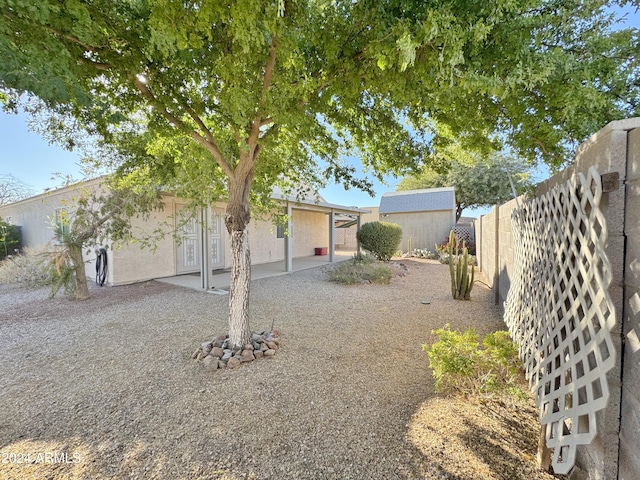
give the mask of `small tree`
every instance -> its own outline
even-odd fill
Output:
[[[530,167],[525,161],[507,156],[496,154],[490,156],[484,160],[477,156],[466,155],[458,154],[458,160],[451,161],[446,172],[440,173],[430,168],[425,168],[417,175],[404,177],[398,185],[397,190],[409,190],[455,186],[456,210],[456,220],[459,220],[464,209],[476,207],[488,207],[505,202],[514,197],[510,182],[510,176],[514,184],[517,194],[522,194],[532,185],[529,171]]]
[[[141,216],[146,219],[152,211],[162,209],[163,205],[158,191],[153,188],[143,189],[118,185],[107,179],[98,187],[93,189],[82,188],[78,197],[71,200],[68,209],[55,225],[55,232],[61,247],[54,252],[50,266],[53,279],[52,297],[63,287],[68,291],[75,292],[76,300],[84,300],[90,297],[86,279],[83,251],[98,244],[100,240],[114,242],[124,241],[133,239],[130,221],[132,217]]]
[[[398,249],[402,235],[402,231],[400,226],[396,224],[385,222],[376,222],[364,223],[357,233],[357,239],[363,248],[376,256],[379,260],[388,261]]]

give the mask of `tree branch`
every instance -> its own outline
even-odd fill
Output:
[[[182,121],[166,109],[166,107],[155,97],[146,84],[137,77],[133,77],[134,84],[144,98],[166,118],[171,124],[180,129],[188,131],[190,136],[195,140],[202,144],[213,156],[216,162],[229,177],[233,177],[234,170],[231,164],[225,159],[223,154],[219,149],[213,137],[205,126],[205,131],[211,135],[211,139],[207,139],[196,131],[187,127]]]
[[[278,42],[276,37],[274,36],[271,41],[269,56],[265,69],[263,84],[258,107],[254,121],[252,123],[252,131],[249,140],[254,139],[257,141],[260,126],[262,126],[262,110],[264,106],[269,88],[271,87],[275,70],[277,49],[278,47]]]

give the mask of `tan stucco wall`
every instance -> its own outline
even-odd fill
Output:
[[[100,184],[96,181],[90,181],[78,186],[67,187],[56,190],[7,205],[0,206],[0,217],[5,219],[9,216],[12,224],[21,226],[23,246],[39,250],[46,247],[55,248],[54,222],[56,209],[66,207],[71,214],[74,208],[74,198],[78,198],[82,193],[88,190],[98,191]],[[95,279],[95,256],[93,246],[88,254],[85,250],[83,254],[87,262],[85,266],[87,277]],[[111,283],[111,272],[109,272],[108,282]]]
[[[127,284],[157,278],[172,276],[176,274],[176,250],[173,235],[176,201],[173,197],[164,197],[163,202],[165,206],[163,210],[154,212],[147,221],[139,217],[131,219],[132,233],[137,238],[142,238],[153,234],[154,229],[160,227],[165,233],[164,238],[155,241],[155,250],[148,248],[141,248],[141,243],[135,243],[115,246],[110,252],[111,256],[110,270],[112,274],[112,285],[118,285]]]
[[[409,249],[409,242],[412,249],[426,249],[431,251],[435,251],[435,243],[439,244],[445,240],[451,229],[455,224],[455,212],[447,210],[445,211],[438,211],[407,213],[392,213],[378,216],[380,221],[398,224],[402,229],[402,238],[399,249],[406,253]]]
[[[329,232],[328,215],[320,212],[293,208],[292,213],[292,225],[291,232],[293,244],[293,250],[292,254],[294,258],[314,255],[314,247],[328,247]],[[259,264],[285,260],[285,238],[277,238],[277,230],[270,218],[251,219],[249,234],[252,264]],[[230,239],[227,234],[225,241],[225,268],[230,268],[231,262]]]
[[[43,247],[49,242],[54,240],[53,224],[56,209],[62,207],[68,207],[71,211],[73,207],[73,199],[79,197],[83,190],[97,188],[96,183],[92,182],[81,187],[71,187],[63,188],[0,207],[0,217],[4,218],[11,217],[11,224],[22,226],[23,246],[39,249]]]
[[[356,240],[357,225],[346,228],[337,228],[335,231],[335,239],[336,249],[351,251],[355,251],[357,247],[357,238]],[[361,225],[368,222],[379,221],[379,207],[362,207],[363,210],[367,210],[372,213],[361,214]]]
[[[318,212],[302,210],[293,210],[293,258],[314,255],[316,247],[329,247],[329,215],[322,212]]]
[[[164,238],[156,238],[154,249],[141,248],[141,242],[113,245],[106,241],[101,245],[107,247],[109,270],[107,283],[111,285],[119,285],[176,275],[176,243],[174,237],[176,208],[187,202],[166,194],[163,199],[165,208],[152,214],[148,219],[136,218],[131,219],[133,236],[139,238],[154,236],[154,231],[160,227],[165,233]],[[78,194],[77,190],[67,188],[12,204],[0,208],[0,215],[4,218],[10,215],[12,223],[22,227],[25,247],[41,248],[54,238],[48,218],[54,218],[56,208],[63,206]],[[292,220],[293,258],[314,255],[315,247],[329,247],[329,218],[327,213],[293,206]],[[251,220],[249,233],[252,263],[257,264],[283,260],[285,256],[283,238],[278,239],[276,229],[270,217]],[[85,255],[87,276],[91,279],[95,277],[95,254]],[[225,268],[231,267],[230,236],[224,231]],[[226,204],[218,201],[214,208],[224,212]]]

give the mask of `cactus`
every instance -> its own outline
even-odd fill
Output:
[[[469,258],[468,251],[463,240],[462,245],[462,255],[459,254],[460,246],[458,240],[455,239],[453,229],[450,233],[448,245],[449,263],[451,278],[451,285],[452,295],[454,299],[460,299],[469,300],[474,281],[475,266],[472,264],[471,276],[468,272]]]

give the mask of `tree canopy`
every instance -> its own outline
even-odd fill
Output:
[[[152,178],[185,197],[204,204],[223,196],[228,200],[225,220],[234,252],[229,315],[248,311],[248,244],[245,230],[250,217],[249,200],[266,199],[275,183],[286,189],[304,185],[319,186],[330,179],[367,190],[369,184],[339,160],[347,153],[356,154],[373,175],[398,174],[444,159],[452,140],[469,150],[489,151],[505,142],[525,159],[561,164],[569,149],[608,122],[638,113],[638,30],[611,31],[613,16],[607,13],[605,0],[509,0],[427,3],[416,0],[237,0],[233,1],[163,0],[0,0],[0,99],[11,108],[23,94],[35,96],[61,118],[68,118],[116,149],[112,158],[122,175]]]
[[[512,182],[518,196],[532,186],[530,179],[530,167],[523,161],[506,155],[494,154],[485,159],[478,157],[464,163],[460,162],[452,162],[449,169],[442,173],[429,169],[425,169],[416,175],[404,177],[398,185],[397,190],[408,190],[447,187],[451,186],[455,187],[456,208],[456,220],[460,218],[465,208],[488,207],[506,202],[513,197]]]

